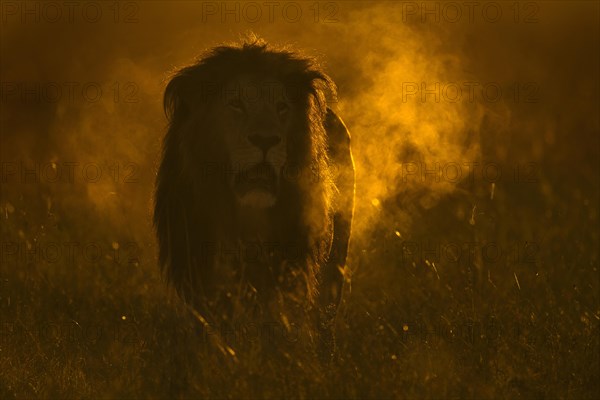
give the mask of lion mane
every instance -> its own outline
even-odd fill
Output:
[[[269,299],[275,291],[293,291],[299,276],[304,300],[312,306],[317,305],[324,315],[333,315],[340,299],[343,281],[342,270],[346,260],[354,202],[354,167],[350,150],[350,136],[343,122],[326,104],[326,95],[336,96],[335,85],[314,60],[289,50],[272,47],[260,39],[255,38],[239,44],[216,47],[193,64],[178,70],[168,82],[164,95],[164,107],[168,122],[168,129],[164,138],[162,157],[156,180],[154,211],[154,223],[159,245],[159,262],[167,277],[184,300],[198,309],[209,312],[211,302],[218,294],[226,271],[232,271],[236,282],[245,281],[263,298]],[[289,100],[298,112],[287,132],[285,171],[282,175],[276,202],[265,211],[270,236],[251,247],[247,243],[237,247],[243,240],[248,229],[229,183],[242,167],[232,164],[230,147],[225,143],[219,129],[225,123],[214,108],[226,102],[228,83],[240,76],[274,80],[281,83]],[[296,283],[285,286],[290,277],[296,277]]]

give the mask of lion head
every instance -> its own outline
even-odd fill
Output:
[[[229,290],[225,282],[245,282],[257,292],[267,294],[300,276],[306,300],[313,302],[317,293],[319,270],[327,261],[334,236],[334,195],[337,190],[331,172],[330,146],[326,129],[326,121],[331,112],[326,105],[326,93],[336,94],[334,84],[312,59],[284,49],[275,49],[257,38],[238,45],[216,47],[193,64],[176,71],[165,89],[164,105],[169,124],[163,145],[163,154],[156,181],[154,221],[159,243],[160,264],[181,295],[196,305],[210,301],[219,289]]]

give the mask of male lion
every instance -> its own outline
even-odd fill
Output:
[[[169,125],[164,141],[162,159],[156,181],[154,222],[159,243],[159,258],[162,268],[181,296],[207,319],[228,318],[242,305],[253,304],[253,308],[268,309],[271,303],[300,305],[301,309],[317,311],[322,342],[332,350],[332,322],[341,296],[354,204],[354,168],[348,131],[339,117],[326,106],[326,92],[335,96],[335,85],[313,60],[287,50],[274,48],[255,38],[240,45],[216,47],[194,64],[177,71],[166,87],[164,105]]]

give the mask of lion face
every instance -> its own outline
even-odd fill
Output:
[[[282,178],[287,159],[287,149],[295,116],[299,110],[286,94],[285,85],[276,79],[258,77],[250,75],[244,75],[235,78],[226,83],[219,101],[215,102],[213,113],[215,133],[222,138],[229,158],[228,185],[233,193],[239,206],[262,209],[274,206],[279,196]]]

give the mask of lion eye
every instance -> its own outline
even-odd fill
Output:
[[[289,111],[289,107],[286,103],[282,102],[278,102],[276,106],[277,113],[280,115],[282,115],[288,112]]]
[[[227,104],[230,108],[237,112],[244,112],[244,106],[243,102],[239,99],[231,99]]]

